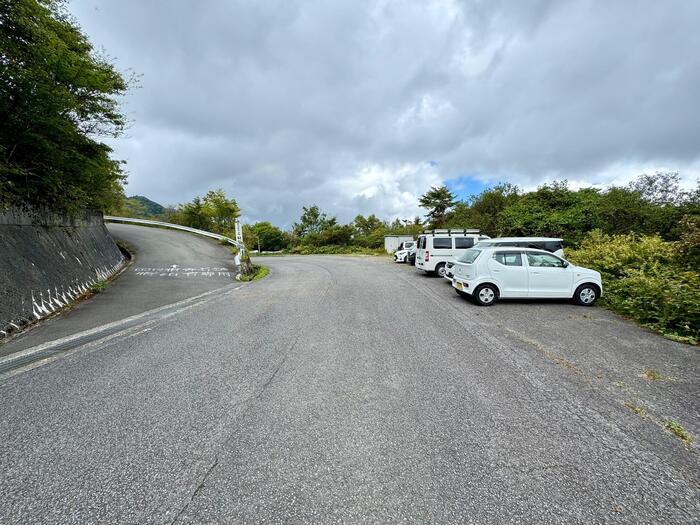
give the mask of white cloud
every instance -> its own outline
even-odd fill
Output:
[[[339,179],[334,183],[341,202],[350,202],[349,211],[355,209],[364,214],[376,213],[376,210],[383,210],[382,217],[391,218],[410,218],[426,213],[418,207],[417,200],[427,187],[434,185],[440,185],[443,181],[436,167],[427,163],[415,164],[387,165],[371,164],[360,166],[352,176]]]
[[[346,221],[358,213],[405,217],[420,213],[416,200],[428,187],[467,173],[484,182],[509,181],[527,188],[558,177],[582,184],[624,183],[641,172],[665,168],[679,171],[688,184],[698,176],[700,117],[696,86],[700,84],[700,34],[695,25],[700,16],[700,3],[681,1],[624,0],[617,2],[534,0],[479,0],[304,2],[224,2],[73,0],[71,8],[92,40],[116,58],[117,66],[143,74],[142,87],[129,94],[126,108],[134,123],[127,136],[114,142],[117,157],[128,160],[129,193],[143,194],[163,203],[181,202],[220,186],[236,197],[250,220],[269,220],[288,227],[299,215],[302,206],[317,203]]]

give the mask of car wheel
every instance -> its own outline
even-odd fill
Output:
[[[575,303],[581,306],[590,306],[594,305],[598,298],[599,294],[598,288],[594,285],[590,284],[583,284],[578,287],[575,292],[573,298]]]
[[[436,267],[434,271],[439,277],[443,277],[444,278],[446,270],[445,265],[446,264],[442,263],[437,266]]]
[[[490,306],[496,302],[498,298],[498,293],[496,288],[492,285],[488,284],[484,284],[476,288],[472,296],[474,300],[478,305],[483,306]]]

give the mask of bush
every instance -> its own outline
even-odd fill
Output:
[[[607,235],[594,230],[586,236],[578,249],[567,252],[569,259],[576,264],[595,269],[602,273],[604,288],[602,304],[617,312],[630,317],[674,339],[695,343],[700,339],[700,274],[697,267],[690,269],[677,243],[663,241],[658,235],[638,236],[633,234],[623,235]]]
[[[373,249],[356,246],[349,246],[329,245],[325,246],[299,245],[290,249],[288,253],[301,255],[324,254],[348,254],[371,255],[377,255],[386,254],[385,250],[381,249]]]
[[[258,280],[263,278],[267,276],[270,271],[268,267],[261,265],[253,265],[251,264],[248,269],[248,272],[240,275],[240,280],[246,282]]]

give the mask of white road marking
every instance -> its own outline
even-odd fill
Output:
[[[101,332],[109,332],[105,337],[91,340],[79,345],[73,349],[66,351],[70,352],[85,345],[89,345],[112,339],[116,337],[153,324],[160,320],[166,319],[188,309],[202,304],[209,299],[228,294],[240,289],[243,285],[235,286],[229,285],[227,286],[160,307],[94,328],[10,354],[0,359],[0,365],[65,344],[92,335],[97,335]],[[147,317],[171,308],[176,308],[171,312],[166,313],[162,318],[153,319],[143,319]],[[20,370],[26,370],[38,366],[36,361],[23,366]],[[57,356],[49,356],[38,361],[42,363],[54,360]],[[144,323],[134,325],[128,325],[142,318]],[[11,370],[2,376],[13,375],[17,370]],[[115,332],[110,331],[118,327],[124,326],[123,330]]]

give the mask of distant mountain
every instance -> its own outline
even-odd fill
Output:
[[[140,208],[142,205],[143,209],[142,215],[147,217],[156,216],[161,214],[166,210],[163,206],[151,200],[146,197],[137,195],[135,196],[128,197],[128,200],[134,203],[139,203],[136,205]]]

